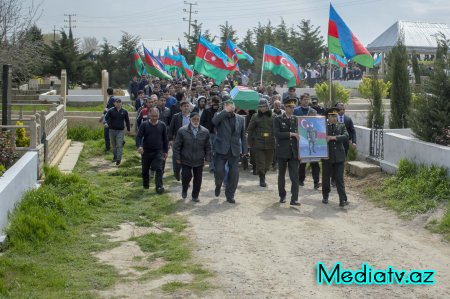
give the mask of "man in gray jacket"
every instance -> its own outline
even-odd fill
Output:
[[[187,197],[187,193],[191,179],[193,179],[192,201],[199,202],[199,193],[201,188],[203,167],[205,162],[210,160],[211,146],[209,139],[209,131],[204,127],[200,125],[200,116],[198,112],[192,112],[190,115],[190,124],[182,127],[178,130],[173,148],[173,153],[176,163],[181,166],[182,196],[183,200]]]
[[[215,196],[219,196],[225,173],[225,165],[228,161],[229,169],[228,182],[225,190],[226,200],[230,203],[235,203],[234,196],[237,186],[239,178],[238,162],[241,154],[247,154],[247,143],[245,135],[245,121],[243,117],[235,113],[235,107],[233,102],[230,100],[224,102],[224,109],[213,117],[212,122],[215,127],[217,133],[214,143],[214,149],[216,154],[215,159]]]

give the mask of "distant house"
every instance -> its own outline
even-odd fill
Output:
[[[448,40],[450,37],[450,26],[446,24],[440,23],[412,22],[410,21],[397,21],[366,47],[371,52],[378,52],[388,53],[396,44],[399,38],[403,37],[403,42],[407,49],[408,53],[414,52],[420,55],[421,60],[432,60],[432,56],[436,53],[437,47],[436,37],[442,32]]]

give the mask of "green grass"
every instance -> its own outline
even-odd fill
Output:
[[[28,192],[13,213],[8,230],[8,239],[4,253],[0,258],[0,298],[97,298],[96,290],[104,290],[125,278],[120,276],[115,268],[98,262],[92,254],[118,246],[118,242],[110,242],[102,233],[106,229],[117,229],[119,224],[126,222],[134,222],[141,226],[157,225],[167,231],[160,234],[151,233],[134,239],[144,252],[150,253],[150,259],[162,258],[166,262],[160,269],[148,269],[139,266],[137,270],[146,272],[139,280],[150,280],[169,274],[191,273],[195,279],[189,283],[172,283],[163,287],[163,291],[172,292],[184,288],[199,292],[204,291],[211,287],[206,280],[212,275],[200,265],[192,263],[192,243],[183,233],[187,223],[186,219],[175,214],[177,207],[176,201],[166,194],[158,195],[152,189],[143,191],[139,163],[132,138],[127,135],[123,163],[113,172],[99,172],[97,168],[88,164],[93,158],[110,160],[112,155],[103,153],[104,144],[102,140],[87,140],[75,170],[75,174],[65,176],[52,168],[46,168],[46,178],[42,187]],[[167,186],[172,182],[174,178],[170,177],[164,180]],[[88,132],[89,137],[97,133]]]
[[[67,138],[74,141],[78,141],[97,140],[102,140],[103,136],[104,136],[104,132],[103,128],[99,128],[93,129],[88,127],[78,126],[80,127],[76,127],[68,128],[67,134]]]
[[[429,224],[429,228],[434,231],[445,234],[446,238],[450,239],[450,179],[445,168],[434,166],[417,165],[407,160],[401,160],[399,164],[399,168],[396,175],[385,180],[381,186],[367,188],[366,193],[370,199],[376,202],[389,207],[396,211],[402,216],[406,218],[410,218],[416,215],[426,213],[442,206],[447,207],[444,217],[439,221],[435,221]]]

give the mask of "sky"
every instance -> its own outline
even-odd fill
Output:
[[[189,6],[183,2],[192,2],[198,4],[192,6],[192,10],[198,12],[191,17],[204,25],[202,30],[209,29],[212,34],[219,36],[219,26],[228,21],[237,31],[238,37],[242,38],[248,29],[252,29],[260,22],[264,25],[270,20],[273,25],[278,25],[282,17],[288,27],[299,24],[301,19],[310,19],[312,24],[320,27],[325,40],[327,32],[330,1],[316,0],[305,1],[301,0],[189,0],[143,0],[139,1],[111,0],[33,0],[36,2],[42,1],[41,8],[42,13],[37,23],[44,33],[53,33],[54,25],[58,30],[68,25],[68,17],[64,14],[74,14],[73,35],[81,40],[85,37],[96,37],[100,44],[105,39],[116,46],[124,31],[139,36],[143,39],[162,39],[175,40],[180,39],[183,45],[185,41],[183,33],[188,31],[188,22],[182,20],[190,15],[182,9],[189,11]],[[450,24],[450,0],[334,0],[332,4],[354,34],[364,45],[368,44],[398,20],[409,21],[419,21]],[[23,4],[31,2],[32,0],[26,0]]]

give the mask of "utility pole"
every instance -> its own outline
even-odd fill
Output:
[[[185,4],[189,5],[189,12],[187,9],[183,9],[183,12],[189,13],[189,19],[183,18],[183,21],[188,21],[189,24],[188,29],[188,34],[190,37],[190,31],[192,22],[191,21],[192,17],[191,19],[192,14],[196,14],[199,12],[197,11],[192,11],[192,6],[194,5],[198,5],[196,1],[195,3],[184,1],[184,5]]]
[[[54,35],[53,38],[54,36],[54,41],[56,41],[56,28],[55,24],[53,30]]]
[[[72,36],[72,28],[76,28],[76,26],[74,26],[71,24],[76,22],[76,20],[72,20],[74,19],[72,18],[76,16],[76,14],[65,14],[63,15],[69,18],[68,20],[64,20],[64,22],[68,22],[69,24],[68,29],[69,27],[69,36]],[[64,27],[67,28],[67,26]]]

